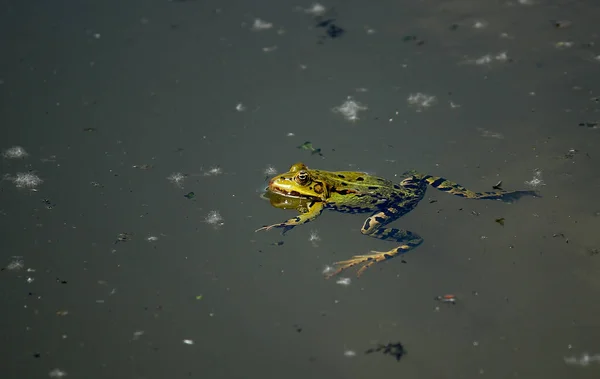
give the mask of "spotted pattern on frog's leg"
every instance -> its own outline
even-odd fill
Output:
[[[534,191],[504,191],[482,192],[474,192],[464,187],[457,183],[448,180],[442,177],[436,177],[427,175],[421,178],[431,186],[441,191],[449,193],[456,196],[472,199],[486,199],[511,200],[517,199],[523,196],[535,196],[538,194]]]
[[[405,206],[403,207],[388,207],[384,209],[379,212],[375,213],[367,219],[361,229],[361,233],[367,235],[371,235],[375,233],[380,228],[384,226],[401,217],[413,208],[409,206]]]
[[[407,245],[411,248],[415,248],[423,242],[423,239],[418,234],[411,232],[407,230],[394,228],[380,228],[368,235],[376,238],[387,241],[392,241],[401,242]]]
[[[387,211],[382,211],[368,218],[361,229],[361,233],[368,236],[387,241],[393,241],[403,243],[412,249],[413,248],[421,244],[424,240],[417,234],[404,229],[390,228],[381,228],[398,217],[390,218],[385,216]],[[389,213],[390,209],[387,210]]]

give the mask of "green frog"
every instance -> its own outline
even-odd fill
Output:
[[[388,251],[372,251],[368,254],[354,256],[350,259],[334,263],[334,268],[325,275],[331,277],[353,266],[358,266],[357,277],[369,267],[378,262],[384,261],[405,253],[421,244],[424,240],[415,233],[407,230],[394,228],[385,228],[386,225],[412,211],[423,198],[428,185],[453,195],[470,199],[492,199],[508,201],[515,200],[525,195],[538,195],[534,190],[508,191],[499,189],[493,192],[474,192],[444,178],[424,174],[414,171],[408,171],[402,175],[403,180],[396,184],[389,180],[362,172],[344,171],[334,172],[310,169],[304,163],[296,163],[285,173],[273,177],[270,181],[265,195],[274,207],[285,209],[296,209],[300,214],[286,221],[257,229],[256,232],[280,227],[285,233],[296,226],[304,224],[314,220],[326,209],[347,213],[373,213],[365,221],[361,229],[362,234],[383,240],[396,242],[401,244]]]

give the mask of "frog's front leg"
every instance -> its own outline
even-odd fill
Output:
[[[318,217],[322,213],[325,206],[324,202],[317,202],[309,205],[307,213],[302,213],[295,217],[288,220],[284,222],[267,226],[261,227],[254,232],[262,231],[263,230],[267,231],[274,228],[283,228],[283,234],[290,230],[294,227],[312,221]]]
[[[373,215],[366,220],[361,232],[366,235],[383,240],[399,242],[403,244],[388,251],[372,251],[368,254],[355,256],[347,260],[337,262],[333,265],[337,268],[326,274],[327,279],[334,276],[345,270],[354,266],[360,266],[357,272],[358,277],[369,267],[375,263],[390,259],[394,257],[405,253],[421,244],[423,240],[420,236],[412,232],[406,230],[393,228],[383,228],[383,226],[398,218],[403,214],[402,209],[391,208]]]

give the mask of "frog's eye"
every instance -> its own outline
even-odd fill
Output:
[[[302,171],[299,172],[296,177],[296,182],[302,185],[305,185],[309,180],[309,176],[307,171],[302,170]]]

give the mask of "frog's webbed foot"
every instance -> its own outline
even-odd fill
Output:
[[[513,191],[507,192],[503,194],[499,197],[503,202],[512,203],[516,201],[522,197],[527,196],[541,197],[541,196],[537,191],[531,190],[523,190],[519,191]]]
[[[333,271],[326,273],[326,278],[330,278],[340,273],[345,270],[355,266],[361,266],[356,273],[357,277],[361,276],[367,268],[378,262],[381,262],[392,258],[400,254],[403,254],[414,247],[407,245],[402,245],[387,252],[371,251],[371,254],[357,255],[350,259],[334,263],[335,268]]]

